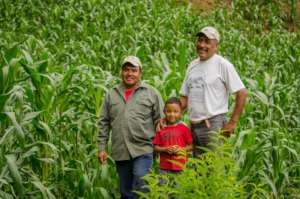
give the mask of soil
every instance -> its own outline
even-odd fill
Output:
[[[199,9],[205,11],[210,11],[216,8],[225,7],[229,8],[231,4],[231,0],[189,0],[189,4],[190,2],[194,8]]]
[[[199,11],[203,12],[209,12],[217,8],[226,8],[230,9],[231,7],[232,0],[177,0],[178,3],[186,3],[191,4],[192,8]],[[289,18],[284,18],[284,20],[286,24],[287,29],[292,32],[297,31],[299,31],[300,25],[300,1],[298,0],[296,4],[296,16],[294,20],[292,22]],[[282,16],[290,16],[291,10],[290,5],[284,1],[279,1],[280,5],[282,8]],[[266,28],[265,26],[266,31],[268,31],[268,24],[265,24]]]

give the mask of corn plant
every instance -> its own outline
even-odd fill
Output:
[[[250,93],[249,99],[234,136],[228,140],[233,150],[225,155],[230,168],[227,177],[223,171],[218,170],[219,175],[208,176],[207,180],[224,183],[224,189],[230,187],[227,183],[233,181],[230,197],[259,198],[299,198],[300,175],[299,160],[300,146],[299,93],[300,35],[297,24],[299,10],[297,1],[231,1],[231,7],[219,7],[208,12],[203,9],[196,11],[191,4],[182,4],[177,1],[148,0],[144,1],[92,0],[49,1],[33,0],[1,0],[0,6],[0,198],[118,198],[118,179],[113,160],[109,157],[108,165],[102,167],[97,161],[97,119],[100,113],[103,96],[115,83],[120,82],[119,73],[122,60],[127,54],[134,54],[141,58],[143,66],[143,79],[157,88],[165,99],[172,95],[179,95],[179,91],[188,63],[197,56],[195,48],[195,34],[202,26],[213,25],[221,32],[221,39],[219,53],[230,60],[235,66]],[[190,175],[190,180],[180,185],[186,190],[194,186],[203,185],[196,180],[199,176]],[[191,161],[194,166],[204,169],[215,169],[214,165]],[[293,32],[289,32],[289,23],[293,23],[295,28]],[[208,190],[201,189],[201,194],[212,193]],[[207,161],[220,158],[212,155]],[[164,187],[171,192],[178,191],[168,187]],[[213,187],[213,182],[208,182],[207,186]],[[224,181],[219,180],[220,175],[224,177]],[[109,143],[107,150],[111,150]],[[213,195],[204,195],[208,198]]]

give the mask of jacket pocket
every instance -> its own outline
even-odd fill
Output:
[[[144,100],[142,99],[136,102],[136,104],[135,113],[136,111],[137,116],[143,118],[141,119],[146,119],[152,116],[152,111],[153,107],[152,103],[148,100]]]
[[[110,105],[110,112],[109,110],[110,116],[112,119],[113,120],[117,117],[121,109],[121,105],[120,102],[111,102]]]

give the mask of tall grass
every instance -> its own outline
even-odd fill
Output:
[[[232,146],[231,158],[235,165],[237,182],[245,184],[246,197],[275,198],[297,198],[299,194],[300,154],[299,75],[300,55],[299,31],[291,32],[287,31],[284,17],[276,3],[261,4],[251,1],[250,10],[245,1],[233,1],[230,9],[217,9],[208,13],[197,12],[188,5],[178,5],[173,1],[152,0],[146,1],[89,0],[53,1],[27,0],[23,1],[2,0],[0,4],[0,175],[0,198],[105,198],[118,197],[118,180],[113,161],[109,159],[107,166],[100,166],[97,159],[97,129],[96,122],[100,112],[100,105],[105,92],[120,80],[119,75],[121,60],[128,54],[134,54],[140,57],[143,63],[143,79],[158,88],[165,99],[170,95],[177,95],[189,61],[196,57],[195,44],[195,34],[203,25],[215,25],[222,34],[220,49],[220,53],[234,63],[251,94],[235,135],[229,141]],[[269,16],[267,29],[264,16]]]

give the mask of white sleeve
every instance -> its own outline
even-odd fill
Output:
[[[227,62],[223,63],[222,62],[223,68],[222,73],[223,73],[222,75],[224,79],[226,87],[229,91],[230,93],[234,93],[240,90],[241,89],[245,88],[245,87],[238,74],[234,67],[231,63],[225,63]]]
[[[180,93],[181,96],[188,96],[188,86],[187,81],[188,71],[187,69],[184,80],[181,86]]]

